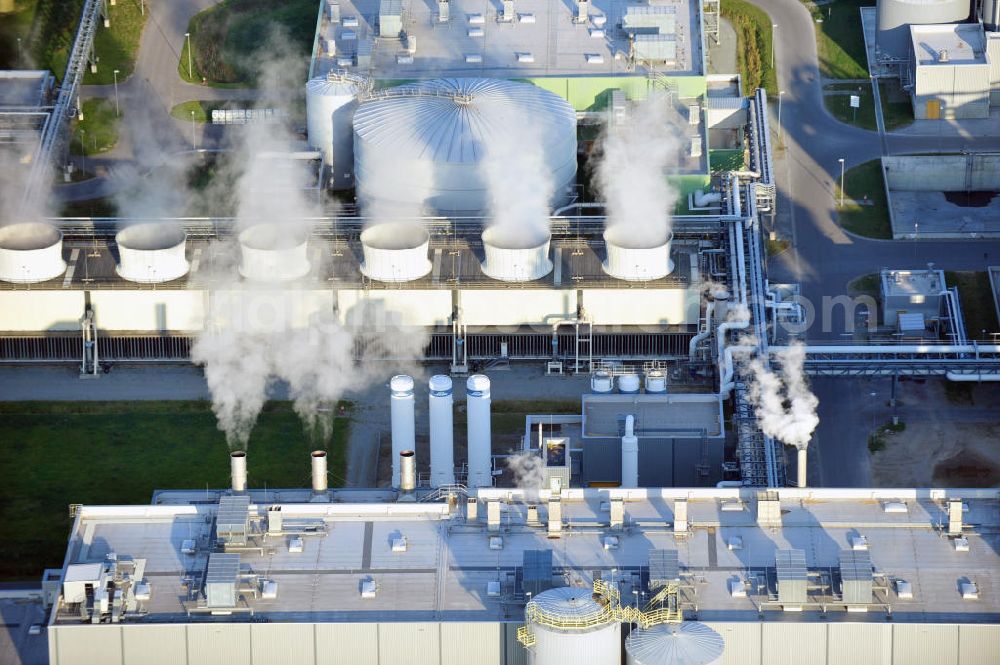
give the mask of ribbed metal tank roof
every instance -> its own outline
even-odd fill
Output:
[[[486,145],[492,141],[501,141],[513,137],[521,125],[512,119],[523,117],[543,125],[541,136],[556,143],[568,132],[575,138],[575,111],[566,101],[554,94],[531,84],[499,79],[471,78],[451,78],[424,81],[394,88],[385,96],[363,104],[354,116],[355,133],[364,140],[391,146],[402,155],[451,163],[475,163],[482,159]]]
[[[626,658],[628,665],[709,665],[718,661],[721,657],[725,648],[724,640],[719,634],[704,624],[696,622],[685,622],[677,624],[663,624],[633,631],[626,640]]]

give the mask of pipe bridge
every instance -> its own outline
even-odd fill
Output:
[[[942,376],[955,381],[1000,381],[1000,345],[983,345],[972,343],[965,345],[930,345],[806,346],[805,372],[812,376]],[[774,360],[789,347],[770,347],[769,352]]]

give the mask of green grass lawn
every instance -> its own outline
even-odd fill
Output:
[[[844,181],[844,206],[837,211],[841,225],[847,230],[866,237],[885,239],[892,239],[892,234],[880,162],[876,159],[856,166],[846,171]],[[838,206],[841,194],[838,180],[835,187],[835,195]],[[866,196],[871,205],[862,205],[858,202],[864,201]]]
[[[736,32],[738,43],[737,53],[738,65],[743,82],[744,94],[751,95],[759,88],[764,87],[769,95],[776,96],[778,91],[775,70],[771,67],[773,40],[771,20],[764,11],[742,0],[721,0],[721,15],[731,22]]]
[[[824,100],[827,108],[834,117],[843,122],[864,129],[876,131],[877,127],[872,90],[870,82],[862,83],[836,83],[824,85]],[[850,105],[850,99],[851,93],[860,97],[860,104],[855,116],[855,111]],[[837,94],[827,94],[833,92]]]
[[[860,13],[860,7],[875,5],[872,0],[839,0],[818,7],[811,2],[806,3],[813,16],[816,30],[817,47],[821,76],[827,78],[868,79],[867,62]]]
[[[84,84],[112,84],[114,80],[114,70],[119,69],[118,82],[122,81],[133,73],[140,39],[146,20],[140,6],[140,0],[117,0],[115,7],[108,6],[110,17],[110,27],[106,29],[100,23],[95,36],[95,51],[99,59],[97,74],[92,73],[88,70],[84,79]]]
[[[89,200],[65,202],[60,209],[59,215],[63,217],[116,217],[118,213],[117,205],[113,198],[106,197]]]
[[[4,481],[0,486],[0,502],[4,507],[4,518],[0,523],[0,579],[37,579],[44,567],[61,566],[70,522],[68,504],[148,504],[154,489],[201,488],[224,488],[229,486],[228,448],[207,402],[16,402],[0,404],[0,468],[4,469]],[[309,487],[310,478],[309,451],[315,448],[304,435],[300,420],[287,402],[269,402],[248,444],[250,487]],[[341,486],[344,473],[348,420],[340,417],[335,422],[333,439],[328,445],[331,486]]]
[[[740,149],[719,149],[710,151],[709,155],[711,168],[712,172],[742,170],[745,166],[745,157],[744,150]]]
[[[38,5],[37,0],[18,0],[14,3],[13,11],[0,14],[0,69],[16,69],[29,66],[31,60],[29,39],[34,22]],[[21,39],[20,50],[17,40]]]
[[[64,73],[67,58],[84,0],[16,0],[14,13],[3,15],[0,19],[0,68],[34,68],[51,70],[60,80]],[[17,37],[21,38],[21,58],[18,59]]]
[[[984,341],[992,341],[991,334],[1000,330],[997,319],[992,290],[986,272],[945,272],[945,278],[948,286],[958,288],[967,335],[970,339]]]
[[[192,110],[194,114],[194,121],[198,123],[206,123],[211,121],[212,111],[223,109],[252,108],[255,103],[251,100],[201,101],[196,100],[184,102],[173,107],[170,112],[173,117],[182,120],[190,121]]]
[[[891,131],[911,124],[914,120],[912,104],[909,95],[902,89],[898,80],[881,80],[879,84],[880,96],[882,103],[883,117],[886,130]]]
[[[283,32],[282,45],[288,48],[293,61],[292,68],[301,68],[302,72],[289,72],[290,76],[304,74],[313,39],[317,15],[317,7],[314,0],[287,0],[278,4],[268,0],[225,0],[219,4],[194,16],[189,23],[193,53],[190,68],[187,42],[178,63],[178,72],[184,80],[196,83],[206,82],[211,85],[253,85],[258,74],[262,54],[271,50],[267,46],[276,29]]]
[[[106,152],[114,148],[118,140],[118,130],[120,118],[116,116],[114,99],[95,98],[83,101],[84,120],[74,120],[70,147],[73,154],[90,156]]]

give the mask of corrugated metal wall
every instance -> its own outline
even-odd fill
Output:
[[[49,628],[50,665],[272,665],[474,665],[527,665],[527,651],[516,640],[517,623],[467,622],[388,623],[206,623],[182,625],[128,624],[111,626],[65,625]],[[705,622],[725,639],[726,648],[720,665],[995,665],[1000,648],[1000,624],[943,624],[808,622],[747,622]]]

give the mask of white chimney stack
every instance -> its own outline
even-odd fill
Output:
[[[430,452],[430,481],[432,487],[455,484],[454,470],[453,407],[453,386],[451,378],[446,375],[435,375],[429,380]]]
[[[630,414],[626,417],[625,434],[621,440],[621,488],[635,488],[639,487],[638,448],[638,440],[634,433],[634,416]]]
[[[414,491],[416,487],[416,465],[415,452],[412,450],[405,450],[400,453],[398,462],[401,470],[401,479],[399,489],[405,493],[410,493]]]
[[[400,487],[400,453],[404,450],[415,450],[415,423],[414,382],[411,376],[403,375],[396,375],[390,381],[391,398],[390,405],[391,424],[392,474],[392,487],[396,488]]]
[[[231,485],[233,491],[241,493],[246,491],[247,479],[246,452],[242,451],[231,452],[230,458],[231,464]]]
[[[797,450],[797,485],[799,488],[803,488],[807,486],[807,449],[803,447]]]
[[[311,452],[312,488],[314,493],[321,493],[326,492],[328,488],[327,469],[327,452],[320,450]]]
[[[488,487],[492,486],[491,442],[491,402],[490,379],[484,375],[473,375],[467,379],[467,428],[468,456],[468,477],[467,484],[469,488]]]

